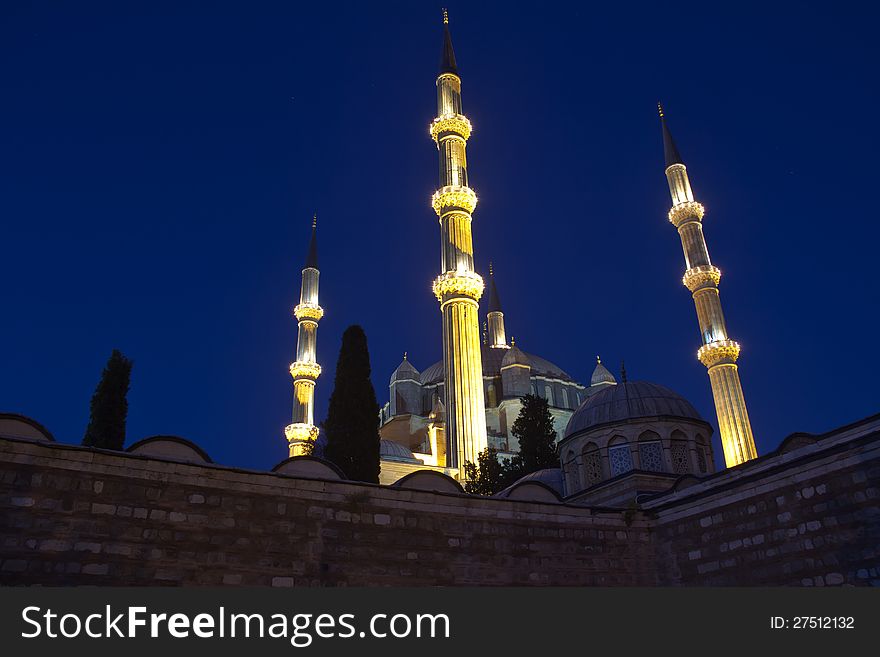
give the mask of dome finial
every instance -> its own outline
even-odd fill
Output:
[[[408,358],[408,353],[409,352],[405,351],[403,357],[404,360],[406,361]]]
[[[626,383],[627,382],[627,378],[625,366],[625,362],[623,359],[621,362],[621,379],[622,383]]]
[[[489,272],[490,276],[493,276],[493,264],[491,260],[489,263]]]
[[[511,346],[515,346],[515,337],[511,335]]]
[[[448,25],[448,13],[447,8],[443,8],[442,11],[443,19],[443,23],[444,25]]]
[[[664,114],[662,105],[660,101],[658,101],[657,105],[660,118],[664,118]]]
[[[601,363],[601,359],[599,355],[597,355],[596,358],[597,365],[600,365]]]
[[[316,228],[317,222],[317,214],[316,211],[313,215],[312,227],[313,229]]]

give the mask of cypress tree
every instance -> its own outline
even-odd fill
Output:
[[[101,378],[91,399],[90,418],[82,443],[86,446],[118,450],[122,449],[125,441],[127,412],[128,408],[127,395],[130,385],[130,376],[133,363],[119,351],[114,349],[102,373]]]
[[[522,468],[521,477],[541,469],[559,467],[559,454],[555,443],[556,433],[547,400],[539,396],[528,394],[521,398],[522,408],[512,427],[512,432],[519,440],[520,446],[518,464]]]
[[[370,376],[371,370],[366,336],[361,326],[353,325],[344,332],[336,368],[333,391],[330,398],[327,418],[323,424],[326,440],[323,456],[336,464],[350,480],[378,483],[380,466],[378,422],[378,405]]]

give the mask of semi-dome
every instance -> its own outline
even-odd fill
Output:
[[[640,381],[618,383],[592,395],[583,402],[571,417],[565,431],[565,437],[602,425],[649,417],[665,417],[705,422],[690,402],[669,389],[657,384]]]
[[[487,345],[481,345],[483,376],[499,377],[503,359],[515,349],[524,355],[527,360],[527,364],[531,367],[531,375],[560,380],[569,383],[575,383],[574,379],[557,365],[539,356],[521,351],[516,346],[509,349],[493,348]],[[422,372],[420,380],[422,385],[430,385],[444,382],[444,370],[442,360],[427,368]]]
[[[380,460],[393,461],[405,463],[422,463],[414,455],[412,451],[403,445],[394,441],[386,439],[381,439],[379,446]]]
[[[418,382],[420,379],[420,374],[416,368],[409,362],[405,353],[403,360],[391,375],[390,383],[393,383],[397,381],[410,380]]]

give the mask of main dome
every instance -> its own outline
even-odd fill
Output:
[[[639,381],[621,383],[611,386],[587,398],[579,407],[571,417],[565,431],[566,438],[582,431],[605,424],[650,417],[670,417],[705,422],[690,402],[669,389],[657,384]]]
[[[545,359],[530,353],[524,353],[531,368],[531,374],[553,379],[558,379],[565,382],[575,383],[574,379],[559,367]],[[481,355],[483,375],[493,377],[500,376],[502,361],[510,350],[501,348],[493,348],[486,345],[481,345]],[[444,382],[443,360],[441,360],[425,369],[421,374],[420,381],[422,385],[430,385]]]

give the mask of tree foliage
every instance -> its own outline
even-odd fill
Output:
[[[511,461],[499,459],[496,449],[490,447],[478,454],[478,460],[476,464],[467,460],[464,466],[465,482],[465,491],[469,493],[490,496],[505,488],[516,480],[516,471],[511,468]]]
[[[370,378],[371,369],[366,335],[360,326],[353,325],[344,332],[336,368],[333,391],[330,398],[327,418],[323,424],[326,441],[323,452],[324,457],[336,464],[350,480],[378,483],[380,467],[377,400]]]
[[[547,400],[535,395],[528,394],[521,398],[522,406],[520,413],[512,427],[512,433],[519,441],[519,456],[522,476],[526,475],[541,469],[559,467],[559,457],[556,442],[557,435],[554,427]]]
[[[127,395],[130,385],[130,378],[133,362],[127,358],[119,351],[114,349],[102,373],[101,378],[91,399],[90,412],[90,419],[82,442],[85,446],[119,450],[124,446],[126,434],[126,423],[128,408]]]

